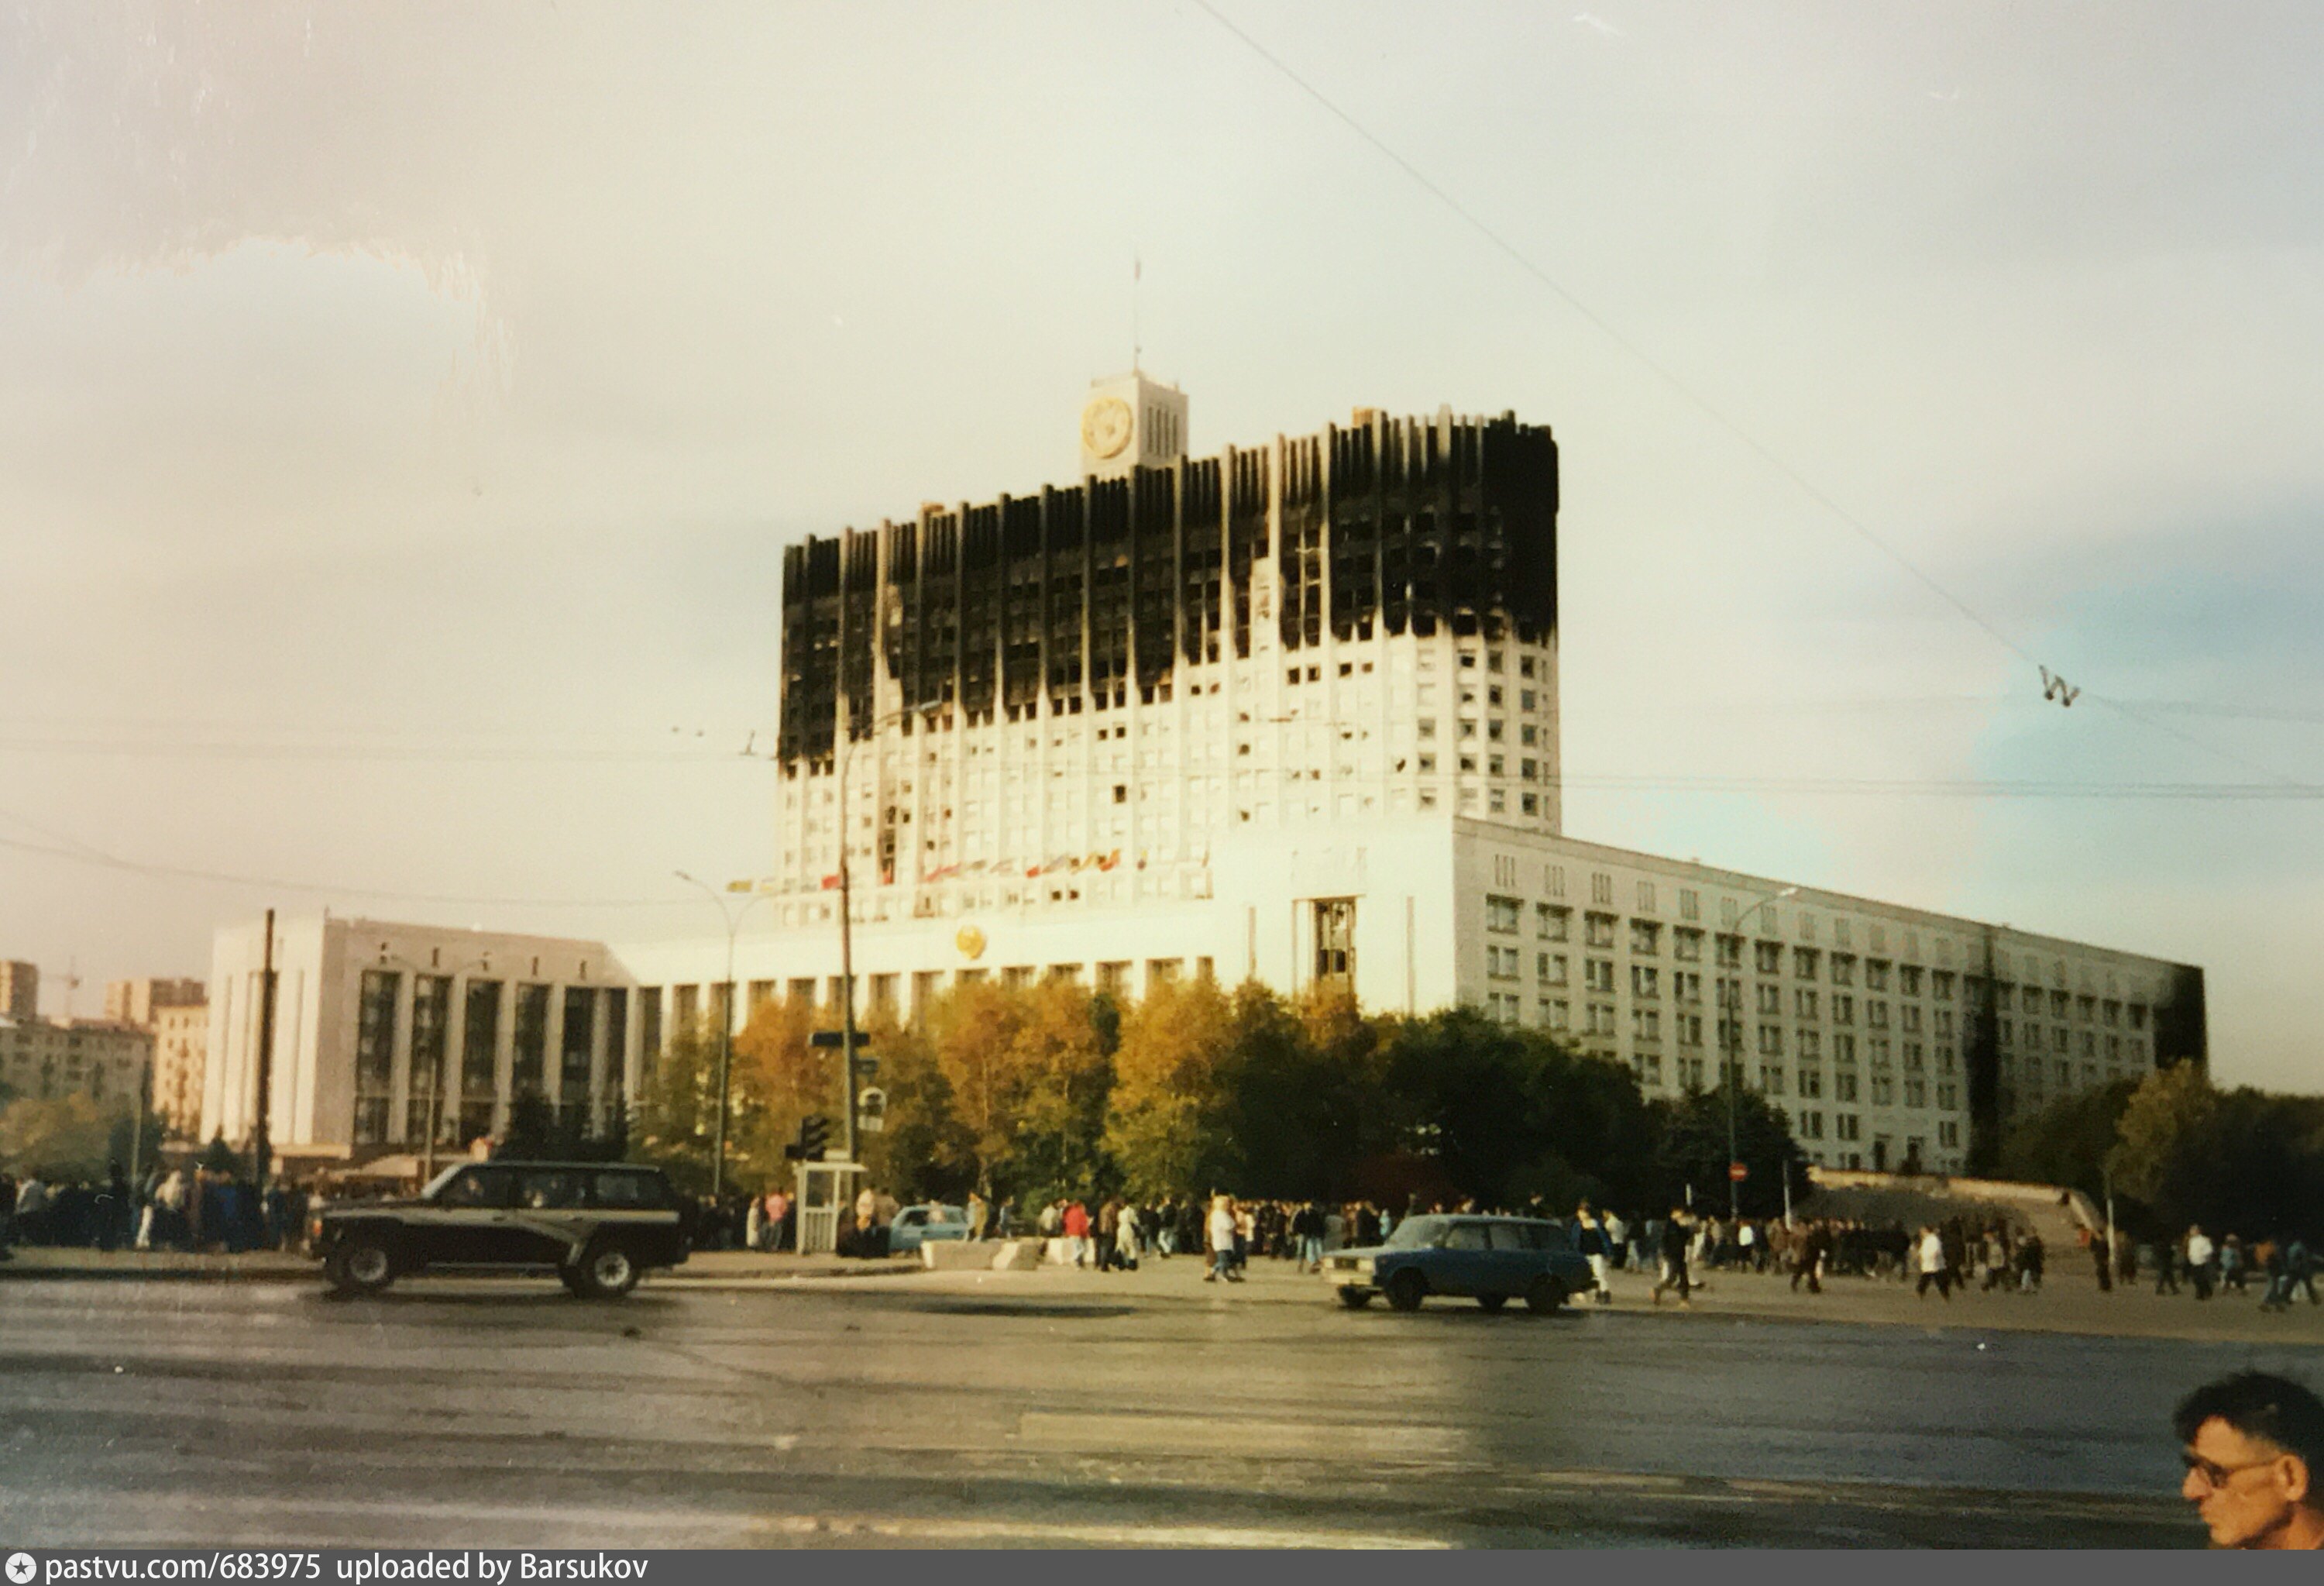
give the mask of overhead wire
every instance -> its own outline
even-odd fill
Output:
[[[2033,651],[1830,494],[1780,453],[1574,293],[1503,233],[1208,0],[1193,0],[1201,11],[1417,185],[1489,244],[1705,417],[1787,479],[1807,497],[1887,558],[1942,602],[2029,667],[2042,666]],[[2287,785],[2304,786],[2298,779],[2155,719],[2124,701],[2091,692],[2086,696],[2128,720]]]
[[[155,878],[247,887],[267,890],[355,897],[390,901],[480,907],[519,907],[546,908],[626,908],[671,907],[685,899],[503,898],[401,891],[397,890],[253,876],[131,860],[79,844],[42,844],[0,835],[0,848],[50,856],[106,869]]]

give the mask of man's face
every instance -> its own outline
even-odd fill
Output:
[[[2310,1498],[2306,1462],[2264,1442],[2246,1437],[2218,1418],[2205,1420],[2185,1453],[2188,1467],[2181,1495],[2196,1505],[2216,1546],[2240,1548],[2267,1545],[2293,1518],[2295,1510]]]

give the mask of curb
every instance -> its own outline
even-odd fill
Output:
[[[280,1264],[243,1268],[186,1266],[146,1268],[103,1266],[0,1265],[0,1283],[81,1281],[108,1282],[299,1283],[321,1280],[320,1262],[294,1265]],[[777,1273],[706,1273],[690,1276],[680,1270],[656,1269],[648,1278],[656,1286],[706,1289],[757,1289],[808,1282],[919,1275],[924,1269],[913,1264],[858,1266]],[[535,1274],[450,1274],[484,1281]]]

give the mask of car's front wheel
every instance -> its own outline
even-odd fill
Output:
[[[613,1298],[624,1296],[635,1287],[642,1273],[631,1251],[617,1244],[608,1243],[594,1246],[585,1253],[576,1271],[575,1292],[584,1297]]]
[[[1387,1285],[1385,1292],[1391,1306],[1399,1311],[1409,1312],[1417,1310],[1427,1295],[1426,1282],[1417,1271],[1407,1268],[1393,1275]]]
[[[1526,1297],[1528,1309],[1536,1314],[1553,1314],[1562,1307],[1567,1296],[1564,1286],[1556,1278],[1545,1277],[1536,1280],[1527,1292]]]
[[[386,1290],[397,1276],[393,1254],[387,1243],[377,1236],[355,1235],[341,1240],[326,1259],[325,1275],[332,1287],[342,1294],[374,1295]]]
[[[1372,1291],[1351,1287],[1342,1287],[1338,1292],[1339,1300],[1344,1308],[1360,1309],[1366,1307],[1373,1297]]]

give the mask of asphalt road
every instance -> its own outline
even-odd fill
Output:
[[[576,1303],[550,1283],[417,1281],[374,1301],[327,1302],[311,1284],[59,1281],[0,1286],[0,1539],[12,1545],[2199,1545],[2180,1501],[2166,1412],[2187,1386],[2242,1364],[2324,1366],[2314,1348],[1586,1312],[1544,1319],[1443,1303],[1413,1316],[1292,1302],[1266,1270],[1243,1289],[1173,1281],[1134,1295],[1077,1289],[1069,1273],[977,1286],[913,1277],[730,1293],[650,1285],[622,1304]]]

